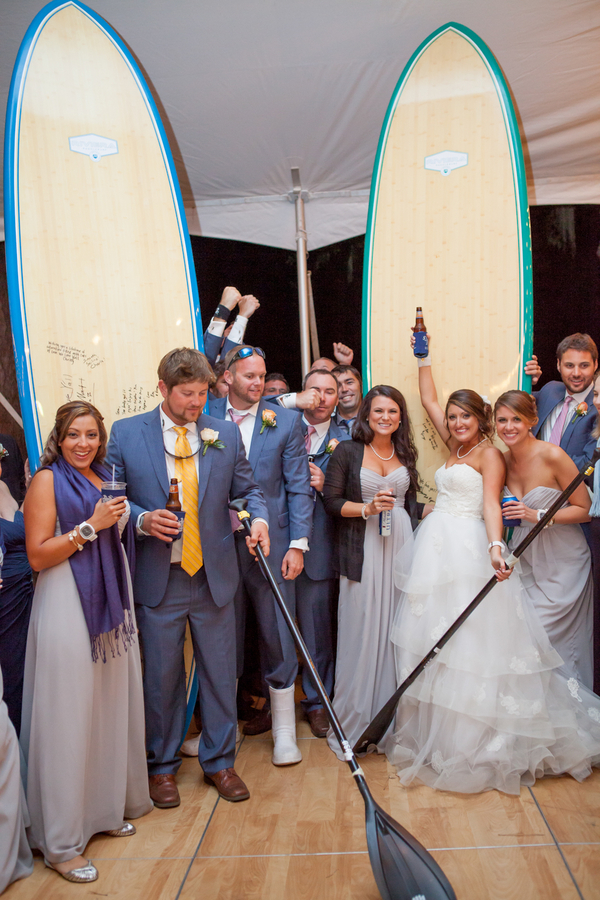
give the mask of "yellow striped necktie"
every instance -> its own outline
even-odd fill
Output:
[[[200,538],[198,515],[198,479],[196,466],[187,435],[187,428],[173,426],[178,435],[175,446],[175,474],[182,484],[182,492],[183,498],[182,507],[186,514],[184,519],[182,557],[182,567],[191,577],[203,566],[203,557]],[[191,457],[186,459],[181,457]]]

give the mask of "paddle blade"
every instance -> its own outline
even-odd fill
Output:
[[[364,795],[366,810],[366,820],[367,842],[371,864],[377,885],[383,900],[456,900],[456,896],[450,883],[442,870],[430,854],[412,835],[376,804],[372,797]]]

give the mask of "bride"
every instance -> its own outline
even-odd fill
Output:
[[[527,604],[517,573],[511,575],[502,558],[500,495],[504,484],[505,468],[501,452],[492,446],[491,408],[473,390],[454,391],[443,411],[438,402],[429,359],[419,369],[419,385],[422,403],[451,454],[436,474],[438,498],[434,512],[425,519],[416,532],[412,559],[401,549],[396,562],[396,582],[403,594],[390,635],[395,646],[397,680],[401,683],[490,578],[493,565],[499,583],[409,689],[399,704],[395,730],[385,750],[404,785],[417,779],[435,788],[463,792],[497,789],[518,795],[521,784],[531,784],[543,774],[567,772],[582,781],[600,759],[600,699],[574,681],[556,672],[563,660],[553,649],[534,610]]]

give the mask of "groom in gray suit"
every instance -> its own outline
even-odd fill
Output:
[[[189,621],[198,675],[200,707],[203,725],[198,754],[206,783],[214,785],[225,800],[238,801],[249,798],[248,790],[233,768],[236,731],[236,674],[234,597],[240,577],[228,506],[229,498],[246,497],[252,520],[252,536],[247,540],[251,553],[258,542],[269,553],[268,516],[265,500],[253,477],[236,424],[218,421],[202,413],[214,375],[204,355],[196,350],[184,348],[171,351],[161,361],[158,371],[162,403],[152,411],[113,423],[106,461],[116,466],[116,478],[125,482],[138,537],[133,589],[144,660],[144,688],[150,794],[156,806],[165,808],[180,805],[175,775],[182,761],[177,754],[185,722],[185,679],[183,653],[186,625]],[[180,478],[180,495],[185,516],[182,540],[172,540],[178,533],[176,516],[165,509],[171,478]]]

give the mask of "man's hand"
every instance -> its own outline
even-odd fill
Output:
[[[296,394],[296,409],[310,410],[314,409],[320,404],[320,392],[315,388],[310,388]]]
[[[311,462],[309,462],[309,466],[311,475],[311,479],[310,481],[311,487],[320,492],[323,490],[325,475],[324,473],[318,466]]]
[[[241,300],[241,295],[237,288],[228,285],[224,290],[221,297],[220,304],[228,308],[231,312]]]
[[[253,294],[241,296],[239,303],[239,308],[238,313],[246,318],[250,318],[253,314],[260,306],[258,299]]]
[[[340,342],[333,342],[333,351],[336,361],[341,365],[351,365],[353,360],[353,350],[346,345]]]
[[[532,376],[532,386],[536,385],[542,374],[542,370],[538,362],[537,356],[533,355],[531,360],[527,361],[524,368],[525,374]]]
[[[172,513],[165,509],[159,509],[145,513],[140,524],[143,531],[167,543],[171,543],[175,535],[179,534],[179,525],[177,517]]]
[[[270,541],[268,527],[265,522],[255,520],[251,526],[251,534],[246,536],[246,540],[247,546],[251,555],[256,556],[255,547],[259,542],[265,556],[269,557],[270,547]]]
[[[289,548],[283,559],[281,568],[282,574],[285,580],[294,580],[300,573],[304,567],[303,553],[300,549],[294,548]]]

